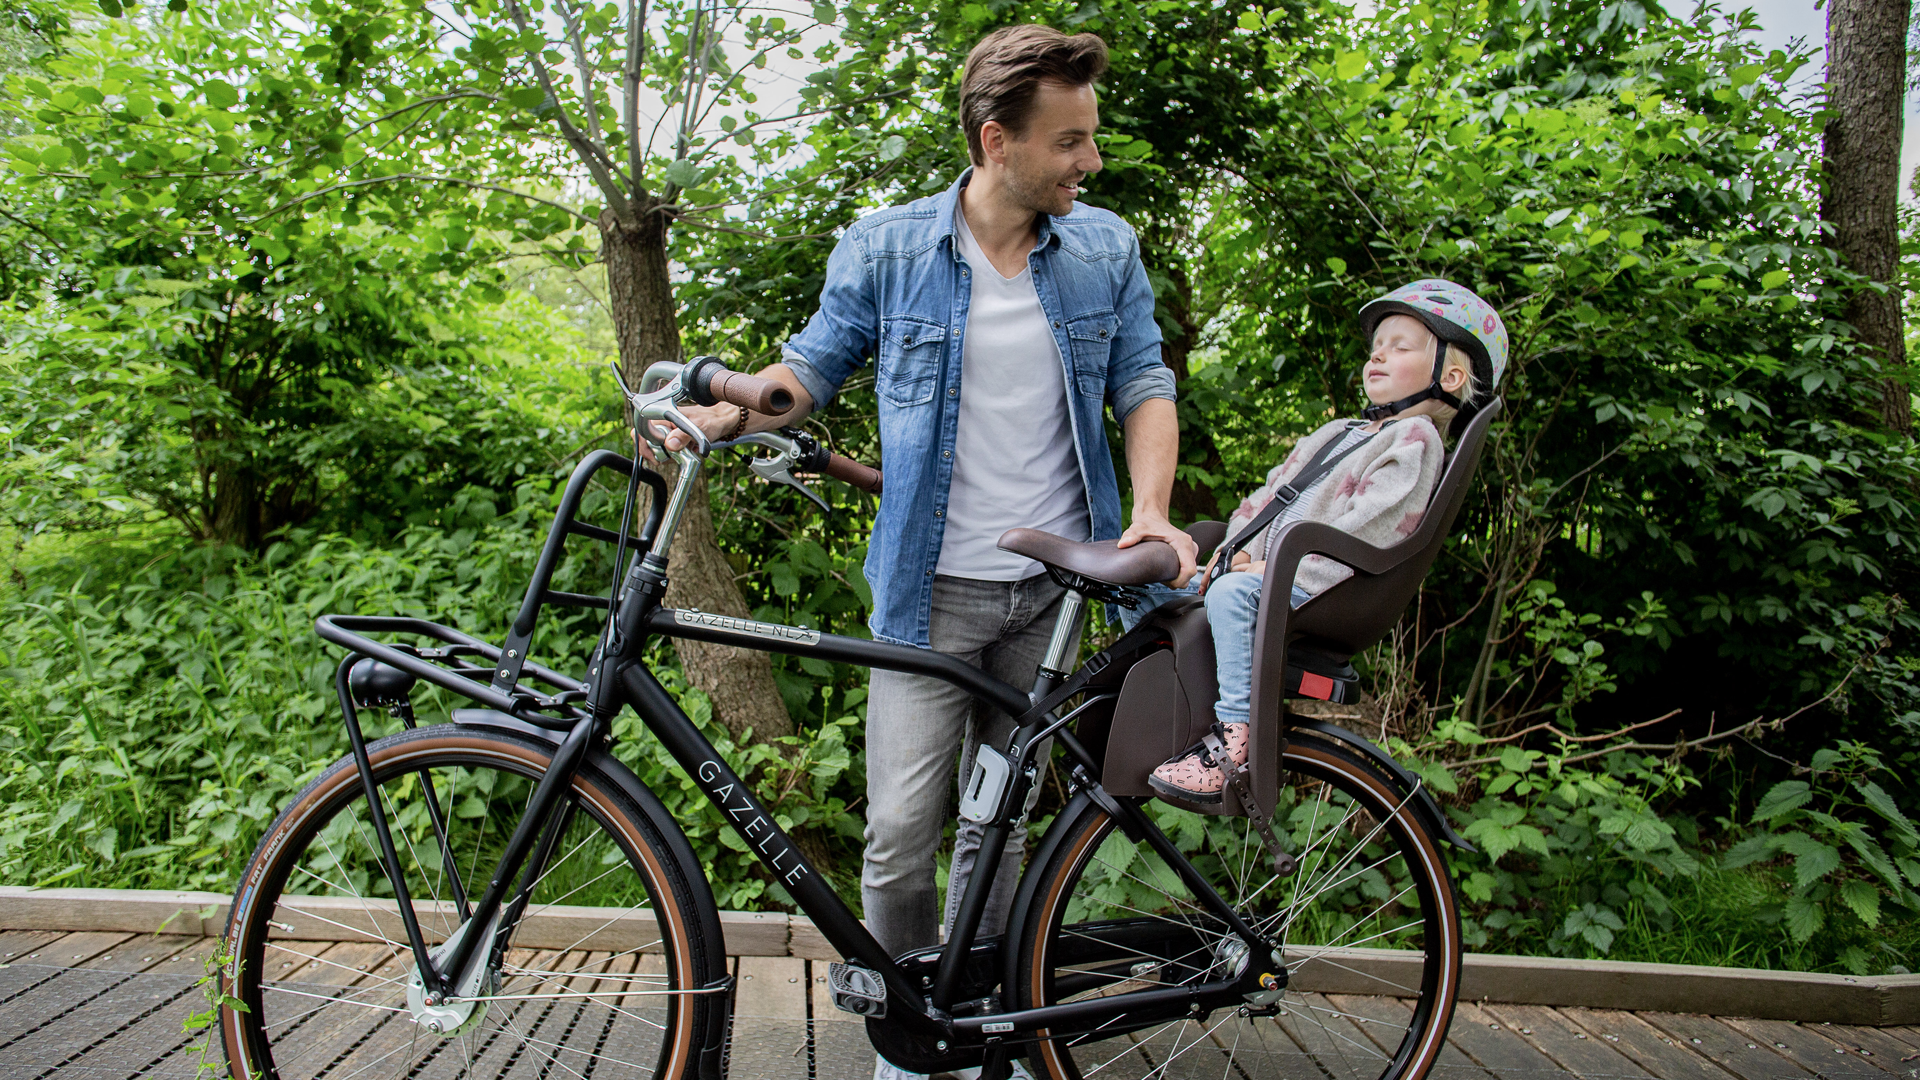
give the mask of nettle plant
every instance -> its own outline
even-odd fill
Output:
[[[1886,770],[1879,753],[1863,743],[1846,741],[1819,751],[1813,757],[1806,778],[1775,783],[1759,801],[1749,821],[1758,831],[1730,847],[1722,862],[1723,869],[1762,866],[1778,889],[1778,898],[1761,910],[1761,918],[1781,924],[1796,944],[1803,944],[1827,926],[1854,918],[1871,931],[1892,915],[1889,906],[1920,914],[1920,832],[1873,776]],[[1841,950],[1840,963],[1858,974],[1887,963],[1856,942]]]
[[[1668,893],[1675,878],[1691,878],[1701,872],[1697,831],[1687,817],[1663,817],[1657,809],[1700,783],[1681,763],[1641,753],[1590,750],[1564,736],[1553,752],[1507,744],[1492,754],[1446,763],[1441,760],[1493,742],[1457,716],[1437,724],[1428,743],[1418,748],[1396,742],[1396,756],[1412,762],[1430,787],[1453,796],[1479,794],[1452,814],[1479,854],[1455,853],[1456,881],[1470,905],[1463,938],[1475,948],[1544,948],[1557,955],[1607,954],[1619,933],[1637,920],[1656,930],[1671,929],[1676,915]]]

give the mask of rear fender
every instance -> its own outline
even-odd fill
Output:
[[[1290,730],[1312,732],[1343,745],[1364,757],[1392,779],[1402,792],[1412,794],[1413,807],[1435,836],[1466,852],[1478,851],[1452,828],[1441,808],[1420,779],[1400,764],[1383,749],[1367,739],[1337,725],[1321,720],[1291,715],[1287,717]]]

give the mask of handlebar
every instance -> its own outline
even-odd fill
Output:
[[[686,384],[696,402],[709,406],[723,402],[773,416],[785,414],[794,407],[793,393],[779,383],[728,369],[718,357],[705,356],[696,359],[689,367]]]
[[[882,473],[878,470],[838,454],[829,454],[819,469],[822,473],[877,496],[882,493]]]

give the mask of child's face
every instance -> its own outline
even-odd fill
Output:
[[[1404,314],[1394,314],[1382,320],[1375,330],[1370,358],[1363,371],[1364,387],[1370,401],[1376,404],[1387,404],[1417,393],[1428,386],[1432,378],[1438,339],[1421,321]],[[1442,378],[1442,386],[1452,392],[1464,381],[1464,373],[1451,363]],[[1428,401],[1415,406],[1402,415],[1430,412],[1438,403]]]
[[[1425,388],[1432,378],[1437,338],[1422,322],[1408,315],[1396,314],[1380,321],[1375,331],[1370,357],[1363,373],[1365,392],[1374,404],[1386,404],[1414,394]]]

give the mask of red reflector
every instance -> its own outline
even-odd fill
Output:
[[[1300,693],[1304,696],[1324,700],[1331,700],[1335,686],[1334,681],[1328,677],[1304,671],[1301,676]]]

